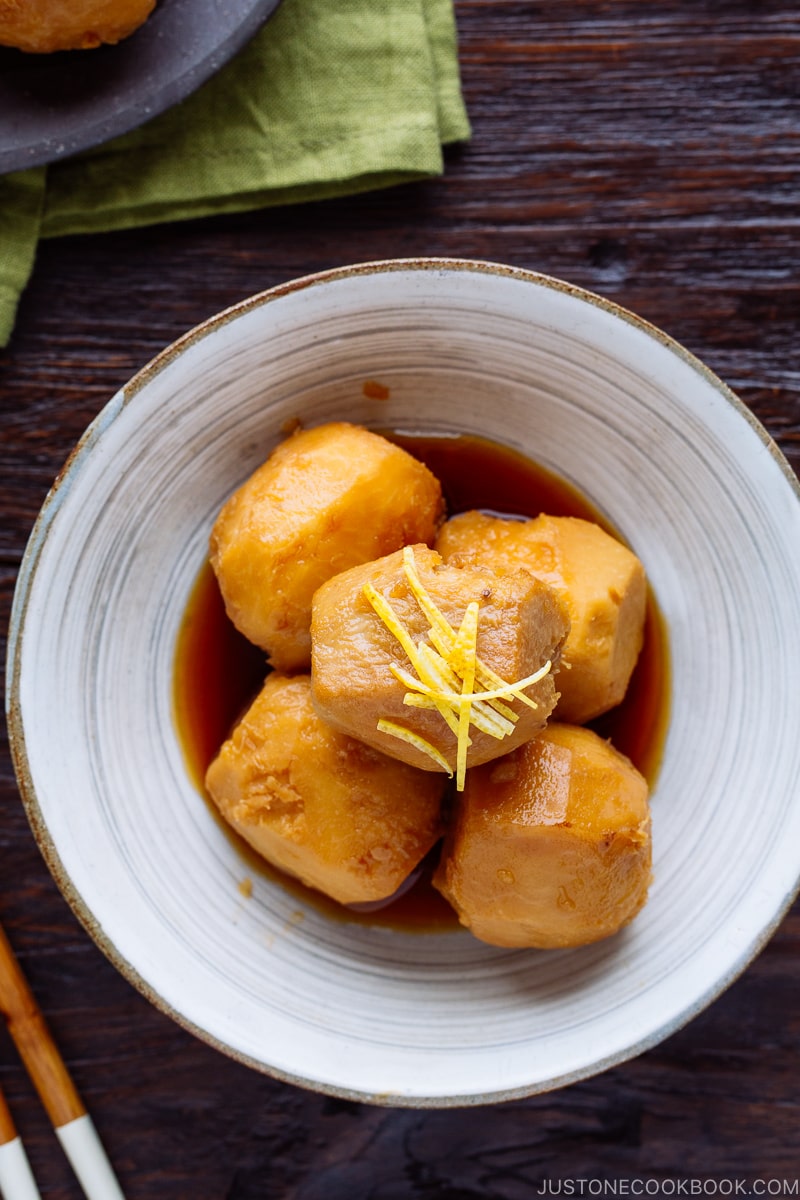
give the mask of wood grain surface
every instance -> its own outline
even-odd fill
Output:
[[[0,359],[1,455],[0,599],[5,633],[19,559],[46,491],[80,433],[119,385],[176,336],[233,301],[302,273],[343,263],[406,255],[440,254],[491,259],[542,270],[604,294],[665,329],[717,371],[764,423],[794,467],[800,470],[800,398],[797,356],[800,314],[800,12],[797,0],[559,0],[551,4],[456,0],[464,89],[474,129],[470,145],[448,152],[444,178],[332,202],[44,243],[10,348]],[[704,1180],[705,1194],[747,1194],[755,1180],[772,1181],[770,1195],[796,1194],[800,1166],[800,906],[796,905],[745,975],[691,1024],[636,1060],[556,1093],[489,1108],[432,1112],[378,1109],[306,1093],[247,1070],[196,1040],[153,1007],[116,973],[71,914],[43,863],[21,807],[5,740],[0,765],[0,916],[130,1200],[522,1200],[568,1180],[618,1181],[661,1181],[663,1194],[690,1194],[691,1179]],[[46,1200],[73,1200],[81,1194],[5,1030],[0,1030],[0,1081]]]

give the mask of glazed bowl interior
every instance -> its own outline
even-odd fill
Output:
[[[50,867],[81,918],[124,974],[177,1020],[229,1054],[272,1074],[319,1090],[378,1103],[441,1106],[492,1101],[554,1088],[622,1061],[664,1038],[717,995],[761,948],[795,894],[800,873],[798,617],[800,610],[800,512],[796,482],[766,435],[718,380],[668,338],[612,305],[554,280],[489,264],[427,261],[368,265],[323,274],[254,298],[208,322],[168,349],[113,399],[90,428],[44,507],[27,550],[15,601],[8,666],[9,721],[17,771],[30,818]],[[307,426],[335,419],[432,434],[472,433],[516,448],[576,486],[641,557],[664,621],[670,654],[670,720],[653,796],[654,879],[647,907],[623,934],[582,949],[544,952],[503,950],[479,943],[465,930],[423,934],[335,919],[266,875],[256,875],[250,897],[239,889],[247,868],[192,782],[175,726],[171,691],[176,640],[217,509],[299,418]],[[365,396],[364,381],[380,380],[388,399]]]

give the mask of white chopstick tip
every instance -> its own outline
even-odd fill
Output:
[[[41,1200],[41,1196],[33,1176],[21,1138],[17,1137],[0,1146],[0,1195],[6,1200]]]
[[[89,1114],[86,1114],[58,1127],[55,1131],[88,1200],[125,1200]]]

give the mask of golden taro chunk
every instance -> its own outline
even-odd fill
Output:
[[[416,767],[455,774],[460,788],[467,768],[506,753],[542,729],[557,700],[556,672],[569,626],[567,611],[555,591],[525,570],[500,570],[481,564],[449,565],[425,545],[416,545],[340,574],[323,585],[315,595],[312,619],[312,680],[314,704],[321,716],[340,730]]]
[[[273,673],[208,770],[205,784],[224,819],[270,863],[343,904],[370,903],[393,895],[436,842],[441,833],[440,808],[446,780],[401,763],[329,727],[313,709],[308,675],[291,677]]]
[[[550,948],[580,946],[612,935],[634,918],[646,901],[651,875],[651,842],[647,783],[626,757],[589,729],[554,722],[527,744],[506,757],[470,771],[433,881],[477,939],[500,946]]]
[[[0,45],[16,47],[28,53],[45,54],[67,50],[94,49],[105,43],[114,44],[129,36],[146,20],[155,6],[155,0],[0,0]]]
[[[542,516],[522,521],[474,511],[457,515],[442,526],[435,547],[446,561],[465,558],[491,564],[502,563],[526,568],[550,584],[561,595],[570,614],[571,629],[564,651],[565,669],[559,677],[560,698],[555,714],[560,721],[581,724],[617,705],[624,696],[643,643],[646,602],[646,581],[642,564],[634,554],[595,523],[578,518]]]
[[[229,617],[242,634],[267,652],[273,666],[282,671],[307,670],[310,662],[311,600],[317,588],[334,575],[395,550],[410,542],[432,542],[443,515],[440,483],[423,464],[384,438],[356,425],[333,423],[298,432],[279,445],[264,464],[230,497],[217,518],[210,540],[210,556]]]

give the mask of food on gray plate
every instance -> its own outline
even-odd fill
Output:
[[[596,524],[579,518],[543,516],[523,521],[471,511],[454,516],[441,527],[435,547],[446,561],[477,561],[485,565],[500,563],[526,568],[555,588],[564,599],[572,623],[563,654],[570,669],[562,671],[557,682],[561,695],[555,713],[558,720],[581,724],[615,707],[624,696],[642,646],[646,605],[646,582],[642,564],[632,552]]]
[[[242,634],[267,652],[273,666],[282,671],[308,670],[311,654],[311,604],[314,593],[327,579],[354,566],[378,558],[411,543],[432,542],[444,513],[440,483],[422,463],[378,434],[348,423],[331,423],[295,433],[277,447],[264,464],[232,495],[220,512],[211,534],[210,555],[229,617]]]
[[[312,619],[312,687],[315,707],[326,720],[348,734],[427,771],[449,771],[462,787],[465,769],[506,753],[542,729],[557,700],[557,670],[570,621],[557,592],[527,571],[473,563],[450,565],[426,545],[416,545],[341,573],[324,584],[314,596]]]
[[[268,676],[263,688],[207,771],[206,785],[222,816],[270,863],[343,904],[363,904],[383,899],[394,894],[441,836],[441,802],[447,778],[419,771],[331,728],[313,709],[308,675],[288,677],[275,672]]]
[[[155,0],[0,0],[0,45],[15,47],[27,52],[44,54],[62,50],[91,49],[106,43],[116,43],[129,36],[145,21],[155,7]]]
[[[457,911],[460,920],[479,939],[499,946],[549,948],[579,946],[610,936],[632,920],[645,903],[651,876],[651,843],[647,782],[626,758],[590,729],[552,722],[545,731],[505,758],[469,771],[433,882]]]

